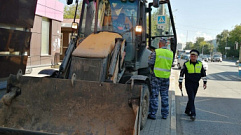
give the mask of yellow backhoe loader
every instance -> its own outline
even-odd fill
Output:
[[[160,38],[166,38],[168,41],[168,48],[174,52],[176,51],[176,34],[170,1],[166,0],[159,1],[155,0],[149,3],[144,0],[84,0],[80,3],[76,0],[76,8],[81,5],[80,21],[72,23],[73,31],[69,45],[61,65],[58,71],[44,70],[40,72],[43,74],[49,74],[49,76],[41,78],[22,76],[22,72],[20,69],[17,75],[10,75],[7,84],[7,92],[1,100],[0,109],[0,134],[45,134],[78,135],[138,135],[145,124],[147,118],[149,106],[150,84],[150,70],[148,67],[148,58],[152,50],[157,48]],[[67,0],[67,4],[72,4],[74,0]]]

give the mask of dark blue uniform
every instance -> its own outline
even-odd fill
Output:
[[[153,118],[154,119],[156,118],[156,114],[158,109],[158,99],[159,93],[160,91],[161,99],[161,113],[163,118],[166,118],[168,116],[169,112],[168,94],[169,84],[169,78],[160,78],[156,77],[154,73],[152,73],[151,80],[151,93],[150,100],[149,113],[149,117]],[[156,53],[154,52],[152,52],[149,60],[148,63],[152,70],[154,67],[155,63]]]
[[[180,74],[179,83],[182,84],[182,80],[183,80],[185,74],[185,85],[188,96],[188,100],[185,111],[186,114],[192,116],[196,116],[196,114],[194,102],[196,95],[198,90],[199,84],[200,79],[203,77],[204,83],[205,85],[207,81],[206,78],[206,73],[202,65],[201,70],[201,72],[199,73],[188,73],[188,69],[184,62],[183,68],[181,70]],[[201,61],[191,62],[190,60],[190,64],[192,64],[195,68],[195,65],[199,63]],[[186,63],[189,62],[188,60]]]

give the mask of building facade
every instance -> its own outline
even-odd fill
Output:
[[[64,4],[60,2],[57,0],[38,0],[35,15],[33,28],[31,29],[32,35],[30,45],[30,55],[27,62],[27,67],[34,67],[52,65],[56,65],[59,61],[60,57],[61,39],[61,23],[63,20],[63,16]]]

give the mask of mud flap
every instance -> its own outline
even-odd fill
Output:
[[[138,134],[140,129],[139,120],[138,121],[140,107],[138,107],[136,116],[129,104],[130,99],[137,99],[141,97],[142,86],[136,84],[132,90],[129,84],[121,84],[105,83],[86,81],[76,80],[71,83],[72,80],[51,78],[37,78],[21,76],[18,80],[16,76],[11,75],[7,84],[21,89],[20,94],[12,100],[11,104],[7,106],[1,103],[0,108],[0,126],[17,129],[62,134],[107,135],[125,135]]]

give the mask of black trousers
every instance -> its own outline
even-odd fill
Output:
[[[199,83],[200,82],[194,83],[196,82],[185,82],[186,91],[188,95],[188,101],[187,103],[185,112],[191,114],[191,116],[196,116],[195,106],[194,103],[197,91],[198,91]]]

